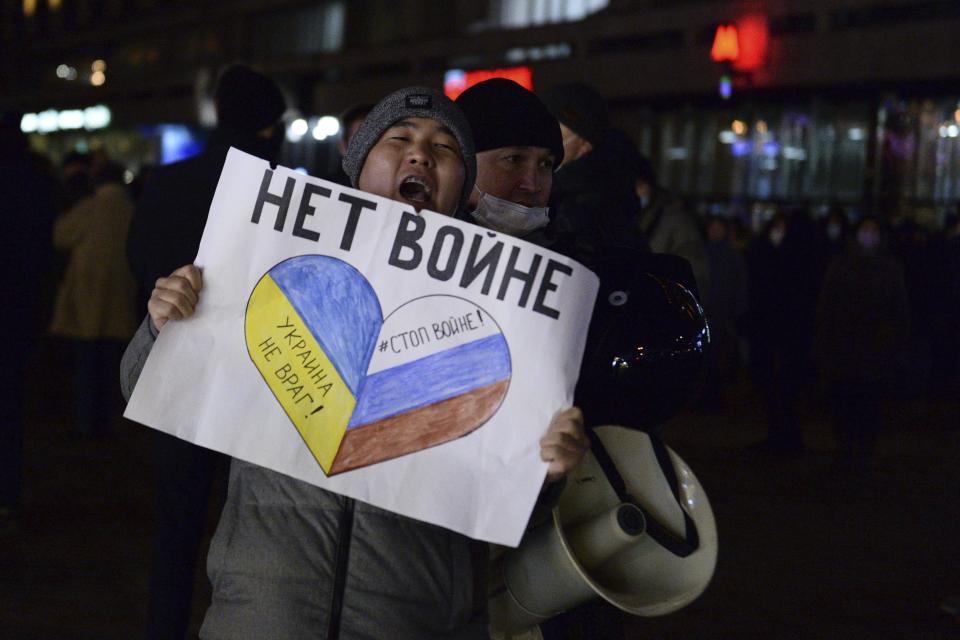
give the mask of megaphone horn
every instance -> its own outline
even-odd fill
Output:
[[[594,428],[594,445],[570,476],[550,522],[527,533],[520,546],[501,555],[493,564],[489,607],[492,630],[514,634],[541,623],[555,615],[599,596],[628,613],[645,616],[663,615],[681,608],[701,594],[711,579],[716,564],[717,536],[712,510],[693,472],[674,452],[645,433],[614,426]]]

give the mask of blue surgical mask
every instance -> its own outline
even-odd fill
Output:
[[[503,199],[477,189],[481,195],[475,211],[471,214],[478,223],[491,229],[517,237],[523,237],[536,230],[544,227],[549,223],[548,207],[529,207]]]

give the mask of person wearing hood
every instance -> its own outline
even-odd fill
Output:
[[[624,161],[618,154],[608,116],[606,101],[594,88],[582,83],[568,83],[555,86],[543,92],[540,98],[560,124],[564,154],[562,162],[554,177],[550,199],[551,221],[546,233],[549,248],[574,258],[590,267],[610,249],[648,250],[647,245],[633,223],[633,214],[636,209],[636,196],[624,188],[621,172],[616,168]]]
[[[0,534],[20,526],[24,483],[24,459],[25,413],[34,397],[30,373],[36,370],[33,363],[38,353],[37,345],[42,336],[45,301],[43,288],[38,283],[47,283],[52,261],[50,238],[55,206],[54,199],[55,183],[49,162],[31,150],[28,138],[20,129],[22,112],[0,112],[0,215],[7,227],[0,243],[0,287],[4,293],[3,335],[14,337],[8,343],[7,356],[0,368],[0,500]]]
[[[209,554],[208,571],[213,587],[213,600],[200,632],[201,638],[367,638],[387,636],[400,639],[439,638],[487,639],[486,588],[477,589],[470,540],[461,534],[380,509],[250,463],[233,460],[227,499]],[[352,139],[342,165],[353,186],[369,193],[449,216],[463,213],[475,183],[476,163],[470,126],[454,103],[433,88],[411,87],[391,93],[373,108]],[[201,273],[189,263],[158,282],[148,305],[149,313],[125,355],[122,371],[125,395],[131,394],[149,350],[165,323],[191,316],[202,290]],[[579,459],[541,444],[541,457],[549,462],[548,479],[563,476]],[[545,430],[555,432],[560,424],[556,418]]]
[[[118,163],[109,161],[100,165],[92,177],[95,188],[92,194],[58,217],[53,226],[53,245],[67,256],[67,267],[59,284],[50,325],[50,333],[67,341],[74,353],[74,374],[73,378],[74,416],[70,433],[74,437],[96,440],[110,437],[116,417],[116,368],[125,343],[133,334],[138,323],[134,305],[136,287],[124,257],[125,244],[133,207],[127,188],[123,181],[124,167]]]
[[[704,298],[710,297],[711,279],[710,261],[704,237],[696,217],[684,204],[680,198],[661,184],[651,162],[637,150],[632,141],[626,155],[630,159],[625,164],[631,171],[638,202],[636,224],[654,252],[678,255],[686,259],[693,269],[699,290]]]
[[[282,142],[283,128],[281,118],[287,106],[276,82],[244,65],[234,65],[225,70],[220,77],[215,95],[218,123],[204,151],[198,156],[156,169],[137,203],[128,234],[127,259],[137,284],[140,310],[144,308],[157,280],[195,259],[218,181],[230,146],[271,161],[276,161]],[[195,572],[207,519],[207,513],[216,477],[226,472],[227,456],[157,431],[153,432],[156,497],[147,618],[147,639],[185,638],[189,624]]]
[[[231,146],[274,163],[278,159],[283,140],[283,124],[281,119],[286,109],[286,103],[279,87],[272,79],[244,65],[232,65],[220,75],[214,97],[217,117],[217,125],[202,153],[194,157],[156,169],[137,203],[129,234],[127,258],[138,285],[141,301],[145,304],[157,278],[168,275],[177,267],[192,262],[196,255],[210,206],[228,150]]]

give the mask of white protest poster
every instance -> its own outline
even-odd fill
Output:
[[[556,412],[570,406],[598,284],[596,276],[578,263],[527,242],[431,212],[416,213],[408,205],[305,176],[233,149],[229,152],[209,214],[196,262],[204,274],[200,301],[192,318],[166,324],[151,352],[125,414],[127,418],[201,445],[380,507],[498,544],[517,545],[546,474],[538,443]]]

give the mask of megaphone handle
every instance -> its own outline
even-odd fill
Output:
[[[628,491],[624,480],[595,430],[587,428],[587,434],[591,442],[591,450],[611,486],[621,501],[633,504],[641,510],[646,520],[646,531],[654,541],[678,557],[687,557],[699,548],[699,536],[696,525],[685,509],[680,495],[678,478],[668,450],[659,437],[648,433],[652,448],[662,471],[683,515],[685,527],[685,535],[682,539],[665,527],[646,510]]]

